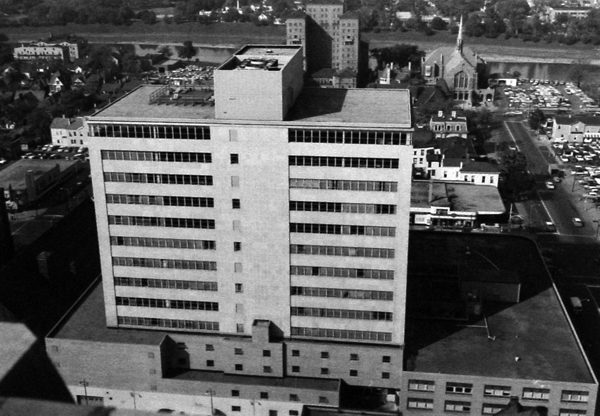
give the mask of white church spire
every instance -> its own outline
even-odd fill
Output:
[[[462,53],[463,47],[463,18],[462,14],[461,14],[459,27],[457,40],[456,49],[458,51],[461,53]]]

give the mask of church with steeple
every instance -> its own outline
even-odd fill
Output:
[[[465,107],[469,107],[475,104],[479,99],[478,91],[480,87],[479,83],[482,81],[485,73],[485,61],[481,58],[474,51],[468,47],[463,45],[463,21],[461,17],[456,45],[438,48],[424,58],[421,67],[423,77],[429,85],[439,85],[444,89],[450,92],[457,105]]]

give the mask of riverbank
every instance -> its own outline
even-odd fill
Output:
[[[221,50],[234,50],[247,43],[262,44],[285,44],[285,26],[259,26],[249,23],[220,23],[205,25],[194,23],[173,24],[158,23],[152,26],[137,22],[129,26],[99,25],[82,25],[70,24],[65,26],[5,28],[0,29],[13,42],[26,42],[67,33],[79,35],[92,43],[181,46],[184,41],[191,40],[195,46],[208,51]],[[486,60],[492,62],[524,63],[567,64],[580,60],[584,60],[593,65],[600,65],[600,46],[578,44],[567,46],[556,43],[540,43],[524,42],[519,39],[506,39],[500,37],[495,39],[481,38],[466,38],[464,43]],[[447,32],[440,32],[430,36],[415,32],[369,32],[362,35],[369,42],[371,48],[386,47],[401,43],[415,44],[428,53],[442,46],[449,46],[455,44],[455,36],[449,36]],[[216,59],[215,63],[222,62],[220,53],[211,53],[212,59]]]

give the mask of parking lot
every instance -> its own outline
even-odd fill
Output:
[[[53,159],[76,160],[86,161],[90,159],[87,146],[65,146],[48,144],[43,146],[39,146],[36,149],[21,156],[22,159]]]
[[[499,106],[506,109],[504,115],[509,117],[523,114],[523,112],[539,109],[545,112],[567,113],[572,111],[593,113],[600,110],[597,103],[574,84],[566,81],[555,81],[531,79],[519,79],[516,86],[500,86],[498,90]]]

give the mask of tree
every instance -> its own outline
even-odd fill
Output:
[[[473,14],[466,21],[464,27],[465,32],[468,36],[479,37],[483,35],[485,31],[485,26],[481,23],[481,19],[477,15]]]
[[[108,46],[94,46],[90,53],[90,60],[87,65],[88,69],[101,75],[106,79],[111,79],[119,75],[119,68],[114,58],[112,49]]]
[[[36,108],[32,109],[27,118],[27,124],[28,132],[33,135],[39,137],[41,143],[46,143],[51,141],[50,126],[52,122],[52,118],[44,109]]]
[[[446,29],[448,25],[441,17],[437,16],[432,19],[432,20],[430,24],[430,27],[435,30],[446,30]]]
[[[392,63],[397,65],[401,68],[406,67],[410,63],[415,67],[419,66],[422,59],[425,55],[424,51],[419,50],[418,45],[398,44],[391,47],[376,49],[372,51],[377,58],[380,66],[386,63]]]
[[[478,11],[482,9],[484,5],[484,0],[433,0],[433,4],[435,5],[437,9],[443,16],[452,18],[453,19],[458,19],[462,15],[467,15],[475,11]]]
[[[540,129],[540,128],[545,121],[546,120],[546,116],[544,115],[543,111],[539,109],[536,109],[530,113],[529,120],[528,119],[529,123],[531,129],[536,130]]]
[[[521,152],[507,151],[502,154],[501,159],[503,168],[502,173],[505,179],[501,184],[500,190],[502,194],[509,198],[513,202],[520,193],[532,191],[535,187],[535,179],[527,172],[527,161],[525,157]]]
[[[148,24],[152,24],[156,23],[157,20],[156,13],[152,11],[148,10],[144,10],[140,12],[139,12],[137,16],[143,23]]]
[[[495,9],[501,19],[507,21],[507,31],[510,33],[515,35],[519,33],[522,29],[530,12],[530,7],[526,0],[504,0],[497,3],[496,2]]]
[[[192,41],[188,40],[187,40],[183,42],[183,47],[180,49],[179,54],[180,57],[188,60],[195,56],[197,52],[197,48],[193,46],[193,45]]]
[[[573,60],[570,67],[568,74],[569,79],[576,83],[578,88],[580,87],[582,81],[587,77],[588,73],[588,68],[590,64],[589,60],[582,58],[578,58],[580,59]]]
[[[8,42],[9,39],[8,36],[3,33],[0,33],[0,66],[4,65],[5,63],[12,62],[14,59],[11,46]]]
[[[162,45],[158,50],[157,52],[160,54],[165,55],[163,56],[168,57],[172,56],[173,52],[170,46],[168,45]]]

